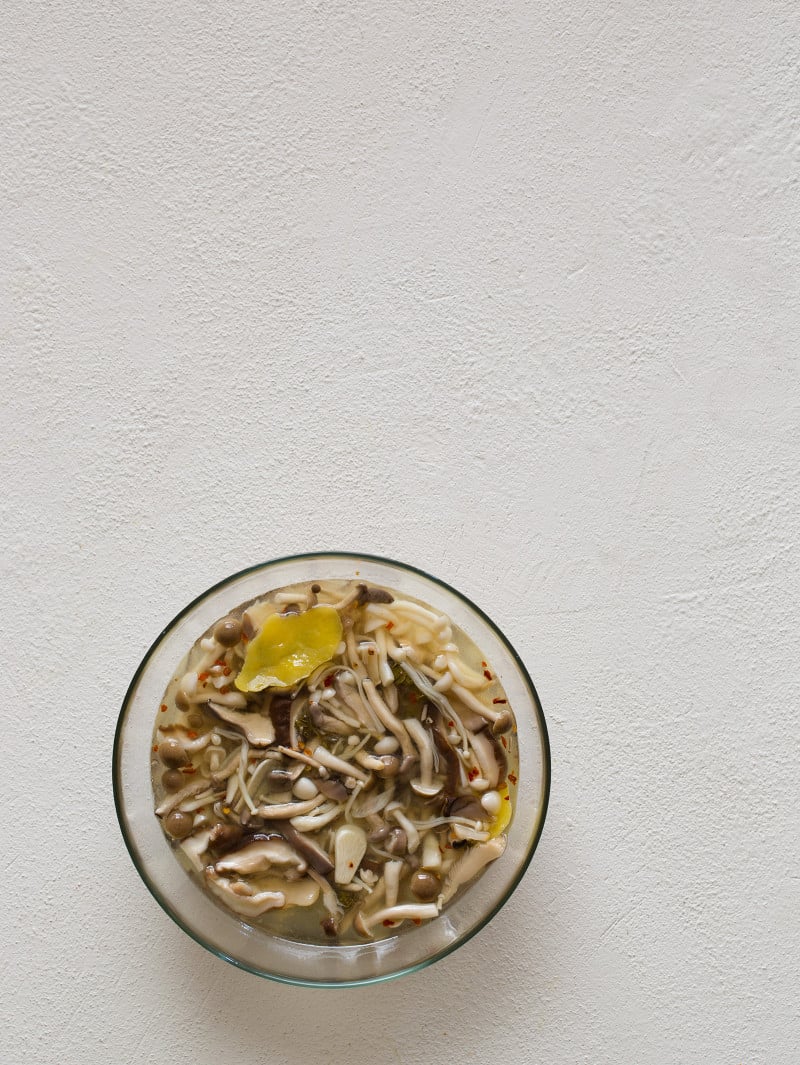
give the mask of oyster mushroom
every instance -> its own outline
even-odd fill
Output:
[[[241,733],[252,746],[261,748],[266,747],[275,742],[275,729],[271,719],[255,711],[245,713],[234,710],[222,705],[218,702],[211,700],[206,704],[210,712],[223,721],[231,725]]]
[[[205,879],[210,890],[225,903],[227,907],[243,916],[256,917],[272,909],[281,908],[286,905],[286,896],[283,890],[277,891],[256,891],[249,895],[240,893],[234,889],[241,883],[219,875],[213,865],[205,868]]]
[[[307,863],[287,841],[280,836],[265,836],[256,837],[239,849],[231,852],[214,864],[217,873],[223,875],[232,873],[240,875],[249,875],[265,872],[274,866],[294,866],[301,874],[307,870]]]
[[[513,724],[513,719],[509,710],[505,708],[498,711],[494,707],[486,706],[468,690],[462,686],[454,683],[450,690],[463,704],[486,720],[491,724],[492,730],[496,735],[509,731]]]

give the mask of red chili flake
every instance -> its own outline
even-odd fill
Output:
[[[511,782],[512,784],[516,785],[517,783],[517,779],[518,779],[516,775],[512,773],[508,773],[508,778]]]
[[[160,708],[161,712],[167,712],[168,708],[166,704],[161,704]]]
[[[241,642],[245,643],[249,642],[249,638],[246,634],[242,633],[241,638]]]
[[[369,648],[368,649],[368,654],[370,655],[374,655],[375,653],[375,649],[371,647]]]
[[[388,621],[390,622],[387,622],[385,627],[387,631],[391,631],[394,626],[394,622],[392,621]]]
[[[198,674],[198,681],[203,684],[209,677],[209,673],[204,671]]]
[[[487,663],[486,661],[482,661],[481,664],[481,666],[485,668],[487,667]]]
[[[325,687],[330,687],[334,682],[335,677],[333,673],[329,673],[324,679],[323,683]]]
[[[484,675],[487,680],[492,681],[493,677],[491,673],[488,669],[484,669]]]
[[[348,865],[349,868],[354,868],[354,864],[353,862],[349,862]]]
[[[471,781],[479,776],[479,770],[476,768],[471,768],[468,773],[468,779]]]
[[[188,730],[186,735],[190,738],[189,739],[193,740],[197,738],[198,734],[196,731],[192,730]]]
[[[154,751],[152,752],[157,752],[159,748],[158,745],[154,745],[152,749]]]
[[[501,736],[500,739],[503,746],[503,747],[507,749],[507,741],[505,736]]]
[[[382,923],[386,927],[393,927],[394,923],[391,919],[384,919]]]
[[[194,774],[196,772],[196,768],[193,766],[183,767],[182,772],[188,775]]]
[[[493,701],[492,699],[493,704],[506,704],[507,700],[503,698],[493,698]]]
[[[229,685],[224,685],[219,689],[221,693],[225,694],[229,693],[231,689]]]
[[[508,795],[504,796],[504,801],[510,801],[510,797],[511,796]]]
[[[219,666],[225,666],[225,662],[223,658],[218,658],[214,663],[214,665]]]
[[[223,670],[223,675],[227,677],[232,673],[231,668],[226,666]]]
[[[419,918],[412,918],[413,923],[417,926],[421,926],[422,920]]]

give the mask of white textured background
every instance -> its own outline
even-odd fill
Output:
[[[794,0],[497,3],[113,2],[10,0],[0,36],[0,344],[2,348],[2,602],[2,1062],[7,1065],[407,1063],[433,1065],[469,1060],[555,1065],[796,1065],[800,1058],[797,994],[800,906],[797,707],[800,485],[799,9]],[[501,624],[528,662],[549,717],[554,759],[552,806],[540,849],[522,886],[491,927],[443,963],[380,988],[309,992],[260,981],[213,958],[171,925],[139,882],[114,822],[109,757],[117,710],[129,678],[150,641],[186,601],[233,570],[282,553],[328,547],[385,553],[429,569],[468,593]]]

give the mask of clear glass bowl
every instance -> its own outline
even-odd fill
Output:
[[[191,937],[216,955],[249,972],[283,982],[311,986],[352,986],[382,981],[432,964],[471,938],[499,911],[519,883],[535,851],[544,824],[550,787],[550,753],[546,725],[536,690],[520,658],[494,623],[466,597],[432,576],[402,563],[366,555],[323,552],[280,559],[251,567],[224,580],[191,602],[161,633],[143,659],[127,691],[117,724],[113,756],[113,781],[116,809],[124,840],[138,872],[163,910]],[[517,803],[505,853],[436,919],[387,939],[350,946],[304,944],[269,934],[218,908],[177,862],[154,814],[150,774],[150,748],[155,715],[168,681],[188,648],[213,622],[239,604],[281,586],[309,580],[357,578],[404,592],[446,612],[479,646],[504,687],[516,717],[520,761]]]

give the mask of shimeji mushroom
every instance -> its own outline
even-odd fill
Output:
[[[241,713],[222,705],[216,701],[210,700],[207,704],[208,709],[217,717],[236,728],[247,740],[252,746],[261,748],[269,746],[275,741],[275,729],[270,718],[255,712]]]
[[[317,794],[314,798],[304,801],[273,804],[264,804],[255,808],[254,813],[260,817],[270,819],[287,819],[310,813],[325,801],[324,796]]]
[[[413,790],[422,796],[428,798],[437,794],[442,790],[443,782],[433,780],[433,770],[434,756],[433,743],[429,732],[417,718],[408,718],[404,723],[407,730],[420,751],[420,778],[410,780],[410,785]]]
[[[439,906],[434,903],[407,903],[384,908],[368,915],[360,913],[355,917],[354,927],[359,934],[366,937],[372,938],[372,929],[377,925],[399,923],[405,920],[429,920],[439,915]]]
[[[489,721],[495,734],[499,734],[509,731],[513,724],[513,719],[509,710],[505,708],[499,711],[480,702],[472,693],[462,686],[454,683],[450,690],[463,704],[485,719]]]
[[[351,776],[363,783],[367,783],[368,775],[348,762],[334,755],[325,748],[321,746],[316,746],[312,752],[312,756],[317,763],[346,776]]]
[[[378,693],[375,685],[372,680],[366,678],[363,682],[363,688],[372,709],[384,727],[390,731],[399,742],[404,758],[404,762],[410,762],[417,758],[404,724],[389,708]]]

